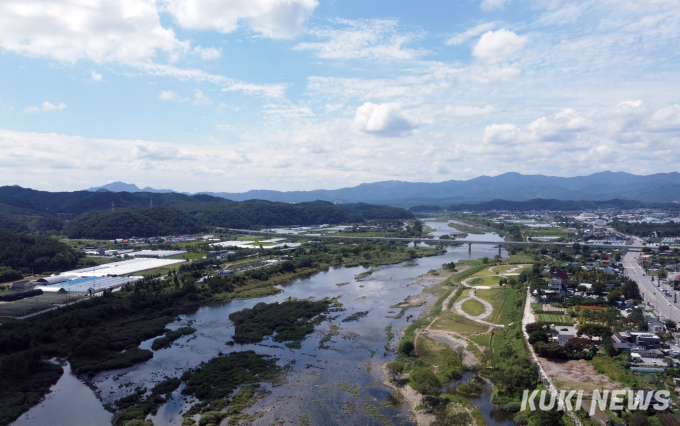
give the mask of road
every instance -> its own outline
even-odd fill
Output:
[[[655,310],[663,320],[670,319],[680,323],[680,310],[677,305],[673,304],[674,296],[669,298],[663,295],[658,287],[651,281],[651,277],[645,275],[645,270],[636,262],[641,253],[637,252],[628,252],[623,259],[626,276],[631,279],[637,282],[641,291],[644,295],[644,301],[652,303]],[[667,286],[665,287],[669,289],[671,296],[675,293]]]
[[[505,246],[512,245],[528,246],[535,245],[546,245],[570,247],[575,243],[553,242],[545,242],[533,241],[529,242],[505,241],[467,240],[445,239],[441,239],[426,237],[417,238],[413,237],[409,238],[401,237],[364,237],[336,235],[314,235],[313,238],[317,239],[321,238],[336,239],[360,239],[372,241],[389,241],[414,242],[418,243],[423,242],[437,245],[441,243],[446,244],[476,244],[499,245]],[[229,228],[228,231],[257,235],[272,235],[280,237],[305,237],[305,235],[292,235],[273,232],[242,229]],[[628,250],[643,247],[629,244],[590,244],[586,242],[581,242],[580,245],[596,248],[619,249],[623,249]]]

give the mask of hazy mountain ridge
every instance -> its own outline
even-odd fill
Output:
[[[680,173],[674,172],[643,176],[620,172],[606,172],[567,178],[539,175],[524,175],[517,173],[507,173],[496,176],[482,176],[465,181],[452,180],[434,183],[387,181],[361,184],[356,186],[331,190],[291,191],[253,190],[241,193],[217,192],[199,192],[204,194],[236,201],[256,199],[284,202],[306,202],[318,200],[347,203],[362,202],[378,202],[398,206],[407,206],[419,204],[446,204],[476,203],[500,199],[512,201],[523,201],[541,198],[545,199],[602,201],[616,198],[646,202],[656,202],[663,203],[680,201]],[[90,188],[90,191],[102,188],[116,192],[123,188],[132,188],[126,192],[157,192],[170,190],[140,190],[137,186],[119,182],[101,187]]]

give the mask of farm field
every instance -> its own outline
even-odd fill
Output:
[[[550,314],[542,313],[538,315],[538,320],[542,322],[565,324],[573,324],[573,320],[567,316],[556,314]]]

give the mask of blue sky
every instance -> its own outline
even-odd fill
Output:
[[[571,176],[610,170],[643,174],[676,171],[680,162],[680,85],[678,43],[680,39],[680,1],[484,0],[480,1],[232,0],[2,0],[0,12],[0,185],[13,184],[47,190],[75,190],[117,181],[181,191],[245,191],[251,189],[301,190],[342,187],[383,180],[440,181],[509,172]]]

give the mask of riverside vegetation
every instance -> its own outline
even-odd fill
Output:
[[[524,389],[533,389],[540,385],[537,366],[532,362],[522,335],[521,324],[529,275],[524,274],[501,281],[508,284],[477,294],[493,305],[492,318],[504,328],[494,327],[478,323],[457,314],[453,308],[455,301],[463,299],[466,288],[462,284],[463,280],[481,274],[501,262],[461,261],[455,268],[467,268],[428,290],[439,297],[429,311],[406,329],[399,346],[399,357],[395,364],[387,365],[387,370],[393,375],[392,382],[395,387],[409,386],[422,395],[422,401],[415,411],[432,415],[433,425],[486,425],[481,413],[464,396],[480,394],[483,381],[476,376],[481,374],[492,379],[494,389],[492,402],[510,415],[519,411],[521,394]],[[429,337],[431,332],[440,333],[465,344],[454,348]],[[439,390],[452,381],[460,379],[467,370],[476,373],[470,380],[444,392]],[[518,412],[514,417],[515,424],[526,424],[530,419]],[[523,263],[527,256],[513,256],[504,263]]]
[[[153,351],[138,348],[142,341],[163,335],[160,345],[164,346],[175,336],[164,328],[180,314],[195,312],[199,307],[233,300],[260,297],[281,292],[275,285],[309,275],[335,265],[361,265],[397,263],[414,258],[439,254],[440,250],[432,248],[406,248],[404,244],[381,242],[359,242],[350,244],[307,243],[299,247],[291,254],[292,259],[269,269],[252,270],[226,277],[212,275],[214,260],[208,260],[186,263],[162,277],[150,276],[115,293],[107,292],[101,297],[94,298],[23,320],[4,319],[0,325],[0,401],[0,425],[7,425],[40,401],[63,372],[61,367],[46,361],[55,357],[67,360],[71,364],[73,372],[82,377],[92,376],[100,371],[129,367],[153,357]],[[279,250],[251,250],[254,259],[280,255]],[[147,409],[137,410],[134,419],[126,416],[125,421],[143,420]]]

